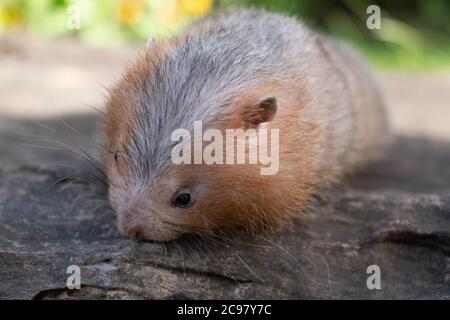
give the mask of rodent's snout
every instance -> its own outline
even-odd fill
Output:
[[[132,226],[126,229],[126,235],[130,237],[131,238],[135,239],[139,239],[143,238],[143,231],[142,233],[143,228],[142,226],[136,225],[134,226]]]
[[[118,217],[118,226],[121,233],[131,238],[136,239],[142,238],[143,234],[143,225],[137,221],[133,216],[134,216],[131,210],[127,209],[117,208],[116,213]]]
[[[169,228],[153,214],[144,214],[136,210],[130,209],[116,209],[118,228],[122,234],[133,239],[144,239],[160,241],[167,241],[176,239],[180,235]]]

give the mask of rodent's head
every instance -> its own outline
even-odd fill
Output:
[[[204,55],[188,58],[194,53],[185,48],[178,48],[182,56],[165,51],[162,47],[155,47],[140,58],[128,71],[110,92],[105,121],[108,155],[106,161],[106,170],[109,186],[109,197],[117,217],[119,230],[128,236],[163,241],[175,239],[184,233],[212,234],[215,230],[239,226],[250,229],[258,228],[263,224],[272,224],[292,203],[283,203],[284,208],[279,207],[285,193],[294,185],[287,175],[261,176],[259,164],[174,164],[170,157],[175,143],[170,139],[174,129],[183,128],[191,131],[196,120],[202,120],[205,128],[216,128],[222,131],[232,128],[258,128],[262,122],[270,126],[277,112],[277,99],[272,96],[274,85],[256,85],[249,82],[245,87],[234,82],[243,80],[234,74],[221,73],[221,65],[215,66],[216,60]],[[188,65],[179,59],[190,59]]]
[[[116,213],[119,230],[124,234],[133,238],[142,238],[161,241],[173,240],[184,234],[191,233],[209,236],[213,235],[215,231],[241,226],[248,229],[258,228],[263,221],[272,217],[266,210],[271,207],[270,199],[265,198],[264,185],[257,186],[258,182],[254,180],[258,172],[251,172],[251,168],[236,170],[231,166],[226,166],[186,165],[172,166],[166,170],[159,177],[153,178],[132,177],[132,170],[123,168],[127,166],[118,164],[117,169],[109,169],[114,173],[110,173],[110,199]],[[130,161],[126,159],[118,159],[117,163]],[[136,180],[139,184],[133,184],[132,180]],[[274,222],[267,220],[263,223]]]

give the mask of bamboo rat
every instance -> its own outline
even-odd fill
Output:
[[[151,42],[108,94],[105,121],[107,156],[105,170],[109,185],[109,197],[117,217],[119,231],[131,237],[163,241],[173,240],[187,233],[210,235],[220,230],[245,229],[254,231],[267,227],[279,226],[301,212],[313,192],[328,185],[357,166],[377,157],[385,146],[389,134],[387,117],[380,94],[362,59],[349,47],[312,30],[296,19],[257,10],[239,10],[212,14],[197,21],[182,34],[170,39]],[[175,144],[171,137],[176,128],[184,128],[192,132],[195,121],[202,121],[203,129],[214,128],[222,132],[228,129],[279,129],[279,168],[275,175],[261,175],[261,164],[205,164],[174,164],[171,155]]]

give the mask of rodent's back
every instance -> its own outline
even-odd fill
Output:
[[[295,117],[295,107],[304,108],[303,112],[297,114],[308,122],[318,124],[318,133],[315,160],[315,166],[318,180],[326,181],[351,170],[356,166],[378,157],[389,140],[390,135],[388,121],[383,100],[370,71],[361,57],[349,46],[310,29],[300,21],[280,15],[256,10],[244,10],[227,12],[211,16],[199,21],[188,30],[187,34],[212,36],[217,42],[212,46],[223,47],[238,46],[242,56],[249,58],[251,64],[239,70],[239,64],[233,65],[242,75],[243,83],[249,87],[254,83],[257,87],[260,81],[276,81],[287,91],[299,93],[297,106],[279,104],[279,117]]]

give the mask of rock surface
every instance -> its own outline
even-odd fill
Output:
[[[4,119],[0,123],[0,261],[0,298],[43,299],[135,298],[139,299],[180,298],[194,299],[201,298],[343,298],[394,299],[427,298],[450,299],[450,143],[411,137],[398,137],[392,148],[381,162],[353,175],[324,196],[318,197],[301,223],[295,223],[291,229],[271,238],[262,237],[225,240],[208,243],[193,239],[167,244],[136,242],[123,238],[116,229],[114,216],[105,200],[104,189],[89,180],[73,180],[74,177],[93,177],[96,172],[87,169],[84,161],[76,155],[78,145],[93,152],[98,146],[95,141],[96,116],[87,115],[66,119],[43,120],[39,123]],[[66,289],[67,269],[71,264],[81,267],[81,290]],[[369,265],[379,265],[381,272],[381,290],[369,290],[366,284]],[[72,152],[63,152],[66,145]]]

